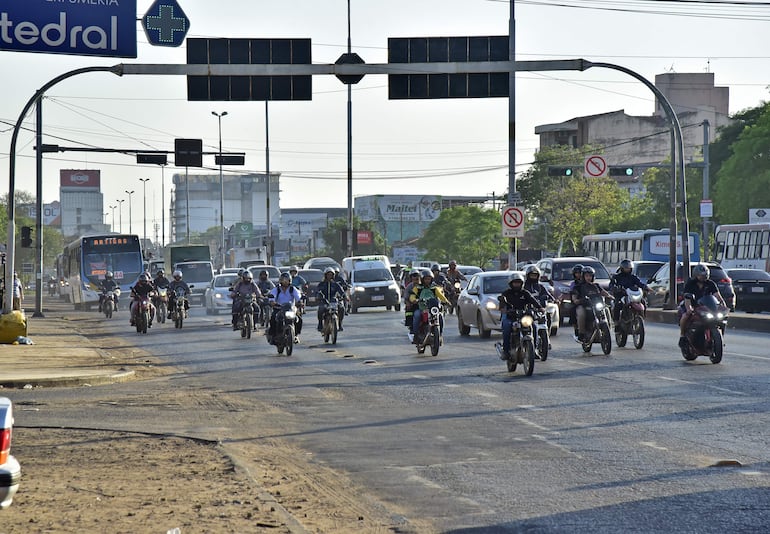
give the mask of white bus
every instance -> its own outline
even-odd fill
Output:
[[[754,223],[750,224],[727,224],[717,226],[715,233],[715,242],[714,247],[715,259],[724,269],[743,268],[749,269],[770,270],[770,223]]]
[[[669,261],[670,240],[669,229],[655,230],[641,230],[589,235],[585,236],[582,241],[582,248],[585,255],[597,258],[613,273],[623,259],[629,259],[633,261]],[[700,236],[695,232],[690,232],[689,244],[690,262],[700,262]],[[678,233],[676,241],[677,258],[680,262],[682,258],[682,245],[681,236]]]
[[[65,279],[69,286],[69,301],[73,303],[76,309],[88,309],[92,306],[98,305],[101,281],[104,280],[106,272],[111,271],[122,292],[128,295],[129,290],[136,282],[143,268],[143,258],[138,235],[105,234],[84,236],[72,242],[64,248],[62,265]]]

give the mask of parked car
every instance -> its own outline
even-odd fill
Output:
[[[735,305],[737,309],[750,313],[757,312],[770,311],[770,274],[764,271],[756,269],[743,269],[738,268],[725,270],[732,282],[736,297],[736,301]]]
[[[458,329],[461,335],[469,335],[471,328],[477,328],[481,338],[488,338],[493,330],[500,331],[502,327],[499,306],[497,298],[508,288],[508,281],[513,271],[487,271],[477,273],[470,278],[467,286],[461,292],[458,298],[457,311]]]
[[[663,266],[665,262],[648,260],[641,260],[639,261],[633,261],[633,267],[632,274],[636,275],[642,282],[647,283],[648,280],[653,277],[658,270]]]
[[[238,277],[237,273],[217,274],[204,291],[204,303],[207,315],[218,314],[223,311],[227,313],[231,313],[233,300],[230,295],[230,289],[236,281]]]
[[[556,258],[545,258],[536,263],[541,272],[541,281],[550,284],[554,295],[559,305],[559,315],[562,319],[569,318],[572,308],[570,293],[570,286],[573,280],[572,270],[575,265],[590,266],[596,270],[594,281],[606,290],[609,286],[610,276],[605,266],[596,258],[588,257],[558,257]]]
[[[307,300],[306,304],[309,306],[318,306],[318,297],[317,286],[324,278],[323,270],[319,269],[300,269],[297,274],[301,276],[307,281],[307,286],[305,289],[305,293],[307,296]]]
[[[650,290],[647,296],[648,306],[653,307],[662,307],[668,302],[669,296],[669,285],[670,265],[668,262],[661,266],[655,275],[648,282],[648,286]],[[706,266],[710,269],[710,274],[709,278],[715,282],[723,299],[731,311],[735,310],[736,300],[732,282],[720,264],[712,262],[691,262],[690,269],[695,265],[701,264]],[[678,302],[681,302],[683,289],[685,280],[682,274],[683,267],[681,262],[677,262],[677,294]]]
[[[10,506],[14,496],[19,488],[21,477],[21,470],[18,461],[10,454],[12,435],[12,429],[14,421],[12,411],[12,404],[9,398],[4,397],[0,397],[0,509],[4,509]]]

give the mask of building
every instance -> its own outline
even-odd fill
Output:
[[[281,224],[279,234],[280,240],[287,240],[289,244],[289,249],[292,256],[315,255],[320,250],[325,249],[326,243],[323,238],[323,232],[327,227],[330,220],[341,218],[347,220],[347,208],[296,208],[281,210]]]
[[[652,116],[629,116],[622,110],[573,118],[565,122],[537,126],[534,131],[540,138],[540,147],[563,145],[579,148],[585,145],[599,145],[605,147],[603,155],[609,165],[637,166],[633,176],[619,178],[617,182],[635,195],[645,191],[640,179],[645,166],[658,165],[671,157],[670,126],[666,115],[656,98],[656,109]],[[714,141],[718,127],[729,125],[729,88],[714,86],[714,73],[666,73],[655,76],[655,85],[671,104],[679,120],[684,140],[686,162],[701,160],[704,137],[703,121],[709,121],[709,141]],[[575,162],[559,162],[567,165]]]
[[[103,195],[100,190],[100,170],[69,170],[61,169],[60,174],[60,198],[61,232],[67,238],[90,234],[103,233],[111,231],[110,226],[103,223],[104,213]]]
[[[188,233],[188,222],[190,232],[202,233],[214,227],[220,227],[220,174],[174,174],[170,210],[171,242],[186,240]],[[224,225],[226,229],[233,227],[236,223],[251,223],[254,233],[266,235],[267,221],[267,183],[265,174],[229,174],[223,176],[222,185],[224,192],[223,204],[224,208]],[[270,173],[270,195],[269,200],[271,228],[280,228],[280,205],[279,201],[280,173]]]

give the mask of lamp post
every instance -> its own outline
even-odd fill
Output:
[[[122,235],[122,205],[124,201],[125,203],[125,199],[118,199],[117,201],[119,204],[120,209],[119,212],[119,231]]]
[[[141,178],[139,179],[143,184],[143,237],[146,244],[147,238],[147,225],[146,202],[146,182],[149,181],[149,178]]]
[[[112,213],[112,218],[111,231],[116,231],[114,230],[115,224],[115,209],[118,207],[116,206],[107,206],[111,209]]]
[[[132,194],[136,191],[132,190],[130,191],[126,190],[125,192],[128,196],[129,206],[129,234],[132,234]]]
[[[225,241],[224,218],[224,195],[223,180],[222,157],[222,133],[221,118],[229,114],[225,111],[219,113],[212,111],[212,115],[216,116],[218,120],[219,148],[218,147],[219,169],[220,193],[220,228],[221,232],[220,253],[221,267],[225,268]]]

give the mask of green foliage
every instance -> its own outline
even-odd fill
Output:
[[[499,212],[472,206],[458,207],[442,210],[440,216],[428,226],[418,245],[426,251],[426,257],[448,260],[453,259],[462,264],[478,265],[483,268],[489,266],[492,260],[498,257],[507,250],[507,240],[502,238],[502,227],[501,216]]]
[[[744,122],[742,130],[730,147],[730,154],[719,169],[713,196],[717,219],[721,223],[747,223],[749,208],[770,206],[770,104],[765,103],[759,108],[745,112],[743,116]]]
[[[347,240],[342,240],[347,228],[347,219],[343,218],[337,218],[329,221],[322,233],[325,244],[325,248],[317,255],[326,256],[338,259],[348,256],[347,249]],[[379,254],[389,255],[387,244],[383,236],[376,230],[374,221],[363,221],[354,215],[352,220],[354,230],[367,230],[373,232],[372,245],[364,245],[354,246],[354,255]]]

